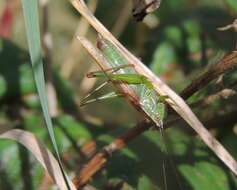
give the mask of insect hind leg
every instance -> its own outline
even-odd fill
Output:
[[[102,71],[101,70],[89,72],[87,75],[88,78],[94,78],[98,76],[103,75],[105,73],[109,72],[114,73],[120,70],[121,69],[123,69],[129,67],[133,67],[134,69],[134,65],[132,64],[123,64],[125,65],[120,65],[120,66],[109,68]]]
[[[98,101],[102,101],[108,99],[119,97],[121,97],[124,95],[115,92],[111,92],[109,93],[108,93],[102,96],[92,99],[86,100],[82,102],[81,101],[80,107],[84,106],[91,103]]]
[[[108,84],[109,81],[106,81],[93,90],[87,95],[82,99],[80,105],[84,105],[85,101],[86,102],[88,101],[86,100],[98,91]]]
[[[129,67],[134,67],[134,65],[132,64],[125,64],[117,67],[109,68],[105,70],[101,71],[102,70],[97,71],[93,71],[87,74],[87,77],[90,78],[102,77],[106,77],[106,72],[109,72],[114,73],[120,70],[121,69]],[[89,103],[95,102],[97,100],[103,100],[109,97],[107,96],[100,98],[88,100],[89,96],[90,97],[105,86],[111,81],[109,77],[107,77],[108,79],[103,83],[99,86],[93,90],[87,95],[83,98],[80,104],[80,106],[83,106]],[[112,97],[117,97],[114,95],[112,95]],[[116,96],[121,96],[120,94]]]

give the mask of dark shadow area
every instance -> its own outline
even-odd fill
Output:
[[[187,55],[192,53],[188,51],[187,44],[187,39],[191,37],[199,40],[202,45],[202,51],[210,47],[215,48],[219,50],[231,51],[235,49],[237,36],[235,32],[231,30],[223,32],[217,30],[218,27],[224,26],[233,22],[234,18],[225,12],[221,9],[208,7],[200,7],[188,11],[186,10],[179,10],[176,12],[170,12],[169,16],[164,18],[161,16],[162,21],[158,28],[153,30],[150,34],[149,39],[146,44],[146,56],[144,57],[145,63],[150,63],[157,46],[163,42],[168,42],[173,45],[176,50],[177,54],[180,59],[179,63],[183,65],[188,68],[192,68],[193,65],[191,60],[188,59]],[[178,47],[173,41],[169,39],[165,32],[168,27],[175,27],[179,30],[182,35],[182,46]],[[189,31],[186,30],[188,29],[183,27],[190,21],[194,24],[197,24],[193,27],[197,27],[201,30],[197,31],[192,31],[189,27]],[[206,63],[206,59],[204,54],[202,58],[202,63]]]
[[[24,93],[29,93],[29,92],[34,90],[34,81],[32,77],[32,73],[31,68],[29,61],[29,57],[28,57],[27,53],[14,44],[9,41],[4,39],[0,39],[1,46],[0,47],[0,63],[1,67],[0,72],[0,80],[2,80],[2,84],[0,87],[1,94],[0,99],[1,104],[14,101],[16,102],[19,101]]]
[[[190,181],[182,174],[178,168],[179,166],[184,165],[192,167],[196,170],[195,164],[202,163],[208,163],[212,164],[222,170],[228,178],[230,189],[236,189],[236,185],[234,184],[233,179],[229,174],[229,170],[222,162],[218,160],[208,148],[204,144],[196,143],[195,140],[199,141],[197,138],[190,137],[187,143],[182,143],[185,148],[185,152],[179,155],[178,154],[174,154],[175,150],[171,140],[168,134],[166,134],[166,139],[169,152],[169,155],[166,155],[161,151],[160,146],[161,146],[160,142],[159,131],[151,130],[135,139],[126,147],[122,150],[113,154],[109,161],[105,167],[106,171],[106,176],[102,177],[105,174],[98,173],[95,178],[95,181],[101,179],[107,180],[115,178],[118,178],[122,181],[124,181],[129,184],[133,187],[137,187],[139,182],[139,178],[144,175],[150,179],[152,183],[163,189],[164,189],[162,169],[162,160],[165,159],[166,167],[166,174],[168,189],[173,189],[192,190],[194,186],[191,186]],[[123,128],[116,130],[109,134],[115,137],[125,129]],[[108,144],[103,141],[109,137],[105,137],[97,143],[100,148],[104,146]],[[198,151],[203,152],[206,154],[197,156],[196,153]]]
[[[0,184],[1,190],[12,190],[14,189],[7,173],[3,167],[1,160],[0,161]]]

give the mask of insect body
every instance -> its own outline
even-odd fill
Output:
[[[87,75],[89,77],[100,77],[106,78],[110,81],[114,83],[123,83],[127,84],[128,88],[133,91],[133,92],[137,98],[138,102],[135,107],[139,106],[139,109],[143,111],[150,120],[159,128],[156,128],[160,131],[162,144],[163,144],[163,151],[168,155],[169,155],[167,147],[165,141],[163,130],[163,120],[165,116],[165,100],[166,96],[162,96],[157,93],[154,89],[154,87],[147,77],[136,72],[136,71],[133,65],[129,65],[125,58],[122,56],[120,54],[112,44],[107,40],[99,36],[99,39],[97,45],[98,48],[106,59],[108,63],[108,67],[112,68],[102,71],[92,72]],[[163,174],[164,178],[164,183],[165,189],[167,189],[166,176],[165,160],[163,160],[162,165]],[[113,92],[98,98],[101,100],[107,98],[111,98],[117,96]],[[95,90],[99,89],[107,83],[104,83]],[[93,102],[89,100],[88,103]],[[113,71],[109,73],[108,71]]]
[[[151,120],[159,127],[163,128],[163,120],[165,116],[165,106],[164,101],[166,97],[158,95],[154,88],[152,84],[144,75],[138,74],[132,66],[128,67],[120,67],[124,65],[128,65],[127,61],[123,58],[111,43],[105,39],[101,37],[100,38],[97,45],[108,62],[112,68],[121,68],[111,74],[107,74],[110,80],[119,81],[128,85],[133,91],[138,98],[139,104],[140,107]]]
[[[87,75],[88,77],[92,77],[107,78],[108,80],[104,83],[98,87],[91,93],[83,99],[82,104],[83,105],[99,100],[103,100],[108,98],[112,98],[117,96],[115,92],[110,93],[98,98],[91,100],[85,100],[96,91],[103,87],[110,81],[114,83],[123,83],[127,84],[128,88],[134,93],[138,102],[135,107],[139,106],[139,110],[142,110],[146,115],[157,127],[161,135],[161,140],[163,145],[162,149],[168,157],[169,153],[168,148],[165,141],[163,130],[163,120],[165,116],[165,99],[168,97],[159,95],[155,90],[153,85],[146,76],[140,74],[135,70],[134,65],[129,64],[126,60],[109,41],[99,36],[99,39],[97,45],[103,56],[107,61],[109,69],[101,71],[92,72]],[[166,172],[165,159],[163,159],[162,166],[162,170],[164,178],[164,184],[165,190],[167,190],[166,176]],[[173,167],[173,161],[169,159],[172,164]],[[180,186],[179,184],[179,189],[181,189]]]

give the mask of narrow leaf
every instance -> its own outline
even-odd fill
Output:
[[[31,61],[33,69],[34,79],[35,77],[36,86],[39,97],[43,112],[44,117],[49,134],[51,140],[56,154],[56,157],[59,163],[60,168],[66,182],[68,189],[70,189],[70,188],[67,181],[65,173],[63,169],[59,153],[55,139],[54,134],[52,122],[49,114],[47,98],[45,90],[45,84],[43,68],[43,64],[41,52],[40,35],[38,11],[38,1],[34,0],[22,0],[23,11],[24,15],[27,35],[28,44],[29,48]]]
[[[23,130],[15,129],[13,130],[6,131],[0,130],[0,139],[5,139],[12,140],[16,141],[26,147],[29,151],[33,153],[33,154],[39,162],[49,174],[57,186],[62,190],[66,190],[67,186],[61,173],[60,168],[57,161],[51,153],[32,133]],[[71,189],[75,190],[74,186],[70,181],[69,185],[70,184]]]

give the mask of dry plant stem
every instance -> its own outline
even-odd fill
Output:
[[[22,130],[18,129],[14,129],[6,131],[3,131],[0,127],[0,139],[7,139],[16,141],[26,147],[35,157],[42,166],[47,170],[55,184],[62,190],[66,190],[68,189],[62,174],[61,175],[60,168],[57,161],[50,151],[46,149],[44,145],[38,141],[38,139],[32,133]],[[76,189],[74,185],[69,180],[70,189],[75,190]]]
[[[219,27],[218,30],[223,31],[231,29],[234,29],[235,32],[237,32],[237,20],[236,18],[233,22],[233,23],[223,27]]]
[[[80,173],[79,177],[74,177],[73,182],[77,189],[81,188],[84,185],[89,181],[94,174],[100,170],[104,166],[108,159],[112,154],[114,152],[121,149],[130,141],[141,134],[145,131],[150,127],[150,124],[146,122],[142,122],[135,127],[129,130],[125,134],[118,138],[113,142],[110,145],[106,146],[91,159],[85,166]]]
[[[222,74],[223,74],[231,70],[236,67],[237,67],[237,52],[235,51],[231,52],[233,53],[227,55],[219,61],[219,63],[214,66],[209,70],[191,83],[187,88],[185,88],[181,94],[181,97],[185,99],[187,99],[200,89],[201,89]]]
[[[87,21],[82,17],[79,22],[75,33],[73,38],[70,44],[70,46],[65,59],[63,63],[62,64],[60,71],[63,77],[66,79],[70,78],[71,75],[73,71],[73,69],[76,63],[75,61],[75,57],[78,58],[77,61],[78,62],[80,61],[82,56],[78,56],[78,53],[79,55],[81,51],[81,47],[78,43],[75,37],[75,36],[79,35],[82,36],[86,36],[86,33],[87,35],[89,29],[89,25]],[[88,3],[88,8],[94,13],[97,7],[97,0],[90,0]]]
[[[43,20],[42,25],[42,46],[43,44],[45,63],[46,61],[45,67],[46,75],[45,73],[46,81],[46,86],[48,98],[49,108],[49,112],[51,116],[52,117],[56,117],[58,114],[58,108],[57,97],[53,82],[52,71],[52,37],[50,32],[49,31],[49,20],[48,0],[40,0],[40,4],[42,9],[42,16]]]
[[[196,132],[210,149],[228,166],[231,171],[237,175],[237,163],[233,157],[229,153],[209,132],[203,125],[189,107],[181,97],[179,96],[172,90],[153,73],[138,59],[133,55],[123,46],[119,42],[104,26],[100,23],[88,9],[84,1],[80,0],[71,0],[73,5],[87,20],[94,28],[99,33],[106,39],[108,39],[127,60],[130,64],[134,64],[136,72],[140,74],[146,76],[150,80],[158,94],[164,96],[170,97],[166,99],[166,102],[186,121]]]
[[[152,123],[143,123],[141,124],[140,124],[136,127],[128,131],[122,136],[118,138],[112,143],[104,148],[103,151],[101,151],[94,156],[87,164],[82,170],[78,178],[76,177],[74,178],[74,182],[77,188],[81,187],[82,186],[87,183],[89,179],[103,167],[107,161],[109,156],[115,151],[117,151],[124,147],[127,143],[135,138],[144,132],[152,126]],[[94,55],[95,60],[99,63],[100,62],[104,62],[103,57],[99,56],[97,58],[96,50],[88,41],[82,38],[79,38],[80,41],[90,54]],[[172,123],[173,122],[169,122],[165,127],[169,127]],[[103,65],[100,66],[103,67]]]
[[[140,123],[135,127],[126,131],[126,133],[116,139],[110,144],[106,146],[91,159],[85,166],[81,171],[79,176],[74,177],[73,182],[78,190],[80,188],[84,185],[87,184],[90,179],[99,171],[104,167],[108,160],[112,155],[115,151],[119,151],[131,141],[137,137],[142,134],[153,126],[151,123],[147,122],[144,122]],[[207,128],[211,128],[215,127],[218,128],[223,126],[224,125],[232,126],[237,121],[236,118],[237,111],[235,111],[216,119],[216,115],[215,117],[205,122],[207,127]],[[181,118],[176,118],[173,120],[169,121],[164,124],[164,128],[168,128],[170,127],[175,123],[179,122]]]
[[[125,28],[127,24],[128,24],[132,9],[132,2],[130,1],[124,1],[124,4],[122,10],[118,19],[117,19],[115,24],[112,29],[112,33],[115,37],[119,37]]]
[[[76,187],[79,188],[88,183],[88,182],[96,173],[102,169],[108,160],[111,155],[116,151],[118,151],[128,144],[131,141],[152,127],[152,123],[144,122],[140,123],[135,127],[129,130],[123,135],[114,140],[110,145],[106,146],[90,160],[82,170],[80,173],[79,177],[74,177],[73,181]],[[224,125],[224,124],[230,126],[236,123],[236,118],[234,116],[236,115],[236,111],[227,115],[223,116],[217,120],[216,117],[207,121],[207,128],[211,128],[216,127],[218,128]],[[173,123],[180,121],[180,118],[177,118],[164,124],[164,128],[167,128],[173,125]]]

